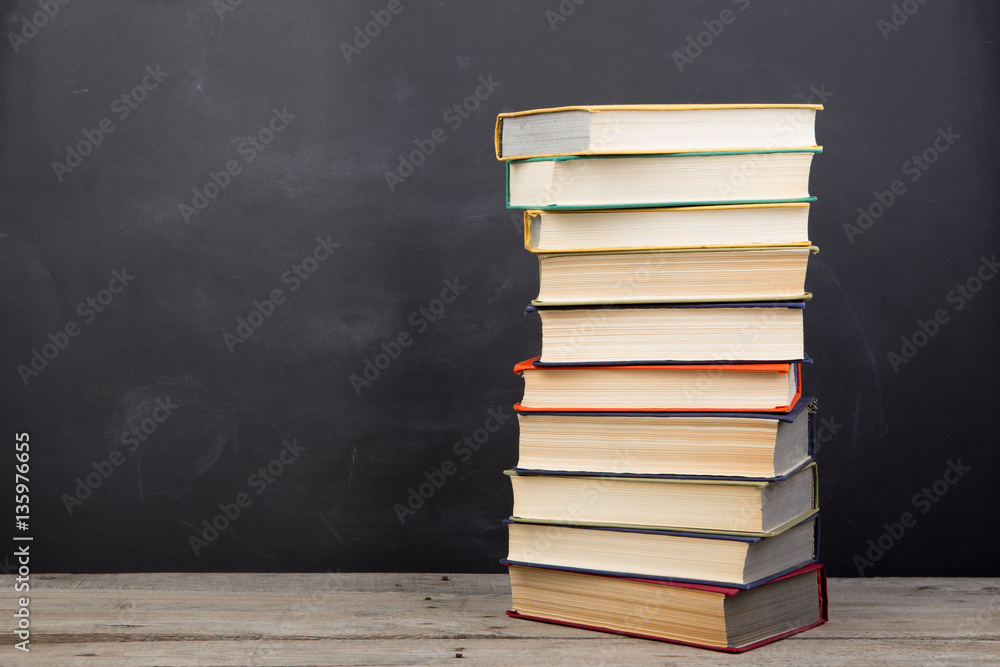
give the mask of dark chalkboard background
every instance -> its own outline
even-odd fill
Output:
[[[1000,282],[988,261],[997,254],[998,6],[987,2],[855,2],[724,0],[659,3],[624,1],[409,2],[76,0],[46,18],[36,0],[3,3],[7,43],[0,50],[4,96],[0,106],[2,375],[0,489],[13,524],[14,433],[30,434],[30,525],[35,571],[499,571],[512,495],[501,471],[516,461],[517,426],[512,418],[488,435],[489,411],[509,416],[522,387],[511,366],[539,350],[539,323],[520,314],[537,289],[536,260],[522,249],[518,215],[505,209],[503,166],[493,156],[493,125],[498,112],[571,104],[823,101],[816,132],[826,151],[813,162],[811,236],[822,252],[811,260],[807,287],[816,295],[807,309],[807,392],[820,398],[823,558],[833,575],[999,575],[996,411]],[[391,190],[385,175],[439,127],[447,140]],[[880,217],[852,231],[860,207],[870,208],[896,179],[900,193]],[[411,490],[436,480],[441,486],[413,513],[399,513]],[[941,309],[943,324],[902,357],[904,343]],[[376,18],[392,18],[359,48],[344,48]],[[478,110],[463,117],[453,111],[486,80]],[[477,451],[454,446],[465,438],[486,440]],[[361,384],[367,360],[385,367]],[[905,163],[926,150],[926,171]]]

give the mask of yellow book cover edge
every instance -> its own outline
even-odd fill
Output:
[[[682,253],[715,251],[722,252],[751,251],[760,251],[776,249],[808,249],[812,255],[819,252],[819,247],[806,243],[762,245],[737,245],[699,246],[656,247],[603,250],[585,250],[597,254],[628,254],[651,253]],[[567,254],[579,254],[580,251],[561,251],[536,253],[540,260],[546,257]]]

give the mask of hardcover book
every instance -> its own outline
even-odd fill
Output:
[[[600,366],[582,365],[537,366],[537,358],[518,363],[513,370],[524,378],[525,390],[522,400],[514,408],[524,412],[543,411],[569,412],[580,411],[639,412],[654,411],[701,412],[789,412],[801,396],[800,363],[758,364],[681,364]]]
[[[673,477],[593,476],[544,474],[526,474],[512,470],[504,471],[511,478],[514,500],[513,519],[526,522],[647,528],[763,537],[776,534],[814,514],[818,508],[818,487],[815,462],[786,478],[753,480],[725,478],[712,479]]]
[[[542,323],[542,349],[539,364],[707,362],[747,363],[804,360],[803,313],[805,302],[754,302],[721,304],[662,304],[608,305],[600,307],[528,307],[526,314],[538,313]]]
[[[690,248],[765,245],[809,245],[807,227],[810,204],[806,203],[762,204],[576,211],[546,210],[525,210],[524,215],[524,237],[526,249],[534,253],[633,250],[656,248]]]
[[[757,301],[799,301],[811,298],[804,290],[809,253],[819,251],[814,246],[781,246],[777,247],[742,247],[680,250],[674,249],[611,252],[539,254],[539,294],[532,304],[536,306],[656,303],[723,303]]]
[[[821,105],[797,104],[719,104],[715,105],[635,105],[573,106],[499,114],[496,125],[495,140],[497,159],[504,160],[537,156],[674,152],[716,150],[756,149],[779,147],[814,148],[816,143],[814,127],[816,111],[822,109]]]
[[[600,526],[549,525],[506,520],[509,532],[509,555],[502,563],[597,574],[723,585],[744,589],[755,587],[816,561],[819,546],[818,515],[813,516],[770,537],[753,537]]]
[[[615,155],[610,156],[535,158],[506,162],[508,208],[546,209],[585,209],[797,202],[814,201],[807,191],[812,158],[820,149],[794,151],[782,150],[703,153],[679,153],[635,156]]]
[[[743,652],[822,624],[827,620],[826,573],[821,565],[812,564],[765,584],[746,590],[736,588],[580,573],[515,565],[509,565],[512,594],[510,616],[650,639],[660,640],[729,652]]]
[[[517,412],[520,432],[518,470],[541,473],[555,472],[585,474],[608,472],[645,476],[670,475],[763,478],[783,478],[801,467],[813,456],[815,435],[814,413],[809,409],[812,398],[801,398],[789,413],[689,413],[667,412],[640,413],[588,412]]]

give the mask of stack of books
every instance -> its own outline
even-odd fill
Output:
[[[497,158],[507,162],[507,207],[524,209],[524,246],[539,257],[540,290],[527,312],[542,318],[541,356],[516,365],[526,387],[517,409],[520,432],[518,467],[508,472],[515,493],[508,558],[513,601],[511,616],[736,652],[744,651],[826,622],[826,576],[818,560],[818,501],[813,400],[801,395],[801,366],[808,361],[803,344],[804,281],[808,256],[809,169],[816,147],[814,127],[818,105],[576,106],[500,115],[496,127]]]

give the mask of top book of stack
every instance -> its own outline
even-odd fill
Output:
[[[821,105],[772,105],[632,106],[567,107],[503,114],[498,117],[495,136],[497,157],[507,163],[507,207],[534,209],[583,209],[692,206],[813,201],[807,190],[811,158],[823,149],[815,145],[815,114]]]
[[[500,114],[497,119],[495,139],[497,159],[502,160],[563,156],[611,155],[783,150],[817,150],[815,135],[815,114],[823,105],[801,104],[726,104],[722,105],[635,105],[571,106]]]

